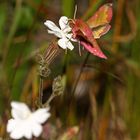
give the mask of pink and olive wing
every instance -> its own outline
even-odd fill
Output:
[[[112,11],[112,4],[110,3],[108,3],[104,5],[99,8],[91,18],[87,20],[87,24],[88,24],[90,28],[94,28],[100,26],[102,26],[106,24],[110,23],[110,20],[111,22],[113,12]]]
[[[81,40],[80,43],[83,47],[84,46],[85,49],[94,55],[99,57],[102,58],[107,59],[107,58],[103,52],[101,50],[95,39],[92,39],[92,42],[86,42]]]
[[[108,24],[100,27],[95,28],[92,33],[93,33],[93,35],[95,39],[99,39],[101,36],[105,34],[110,30],[111,26],[111,25]]]

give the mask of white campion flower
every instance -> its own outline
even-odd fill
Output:
[[[42,132],[43,128],[41,124],[43,123],[50,117],[49,108],[41,108],[35,111],[36,112],[31,112],[27,105],[24,103],[16,102],[12,102],[11,105],[12,108],[11,113],[13,118],[9,120],[8,121],[7,128],[7,132],[9,132],[12,139],[22,139],[20,138],[24,137],[31,140],[32,136],[39,137]]]
[[[58,43],[58,44],[61,48],[65,49],[69,48],[67,49],[73,50],[74,48],[74,47],[70,41],[70,40],[73,41],[77,41],[74,39],[72,39],[72,33],[70,33],[72,29],[71,28],[68,24],[68,18],[66,16],[62,16],[59,20],[59,24],[60,28],[55,25],[55,23],[49,20],[46,20],[46,22],[44,24],[49,28],[48,33],[53,34],[59,38]]]

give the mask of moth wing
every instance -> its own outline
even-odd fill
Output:
[[[94,39],[92,39],[91,41],[90,39],[90,43],[82,41],[80,42],[82,46],[83,45],[85,49],[94,55],[99,57],[102,58],[107,59],[107,58],[100,48],[96,40]]]
[[[95,39],[99,39],[101,36],[105,34],[110,30],[111,26],[112,25],[107,24],[106,25],[99,27],[95,28],[92,33],[93,33],[93,35]]]
[[[88,24],[90,28],[94,28],[100,26],[102,26],[106,24],[110,23],[110,22],[112,18],[113,13],[112,8],[112,4],[110,3],[108,3],[104,5],[99,8],[92,17],[87,20],[87,24]]]

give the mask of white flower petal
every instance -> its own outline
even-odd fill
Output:
[[[63,30],[64,33],[68,34],[72,29],[71,27],[67,25]]]
[[[21,133],[16,132],[18,131],[12,131],[10,135],[11,138],[14,139],[21,139],[23,136],[23,134]]]
[[[58,40],[58,44],[61,48],[66,49],[67,48],[71,50],[75,49],[74,48],[74,47],[70,41],[68,40],[70,39],[64,38]]]
[[[69,39],[73,38],[72,37],[72,33],[70,33],[65,36]]]
[[[48,31],[49,34],[53,34],[59,38],[62,38],[62,36],[61,32],[54,31],[50,30],[48,30]]]
[[[24,130],[21,130],[25,133],[23,134],[25,138],[30,139],[32,138],[32,128],[33,124],[30,122],[26,122],[26,123],[22,125],[22,129]]]
[[[38,109],[37,111],[32,114],[31,119],[38,123],[43,123],[50,117],[50,113],[48,111],[48,107],[47,109],[45,108],[41,108],[43,109]],[[40,118],[40,116],[41,116],[41,117]]]
[[[66,49],[67,48],[66,43],[66,39],[63,38],[58,40],[58,44],[62,49]]]
[[[68,23],[68,18],[66,16],[62,16],[59,21],[59,25],[61,29],[63,32],[63,33],[67,33],[71,31],[72,30]]]
[[[74,48],[74,47],[70,41],[68,41],[67,44],[67,48],[71,50],[75,49]]]
[[[14,139],[19,139],[23,137],[24,135],[24,131],[22,130],[27,129],[28,128],[25,128],[23,129],[23,124],[22,126],[23,123],[19,121],[15,121],[15,126],[14,124],[13,129],[10,134],[10,137]]]
[[[66,16],[62,16],[59,20],[59,25],[62,30],[66,28],[68,23],[68,18]]]
[[[12,102],[11,104],[12,108],[11,115],[12,113],[13,118],[18,119],[24,118],[26,115],[31,113],[27,105],[23,103],[16,102]]]
[[[18,126],[17,125],[17,121],[13,119],[9,119],[11,120],[8,120],[7,128],[7,132],[12,132],[14,127]]]
[[[33,124],[32,127],[32,132],[35,137],[41,136],[39,135],[41,134],[43,129],[42,126],[36,123],[37,124]]]
[[[55,24],[55,23],[49,20],[46,20],[46,22],[44,24],[51,30],[55,32],[55,31],[59,32],[60,30]]]
[[[11,132],[13,128],[14,124],[14,120],[13,119],[9,119],[11,120],[8,120],[7,127],[7,132]]]
[[[78,42],[78,40],[73,38],[69,39],[74,42]]]

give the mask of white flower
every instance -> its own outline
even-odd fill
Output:
[[[12,139],[22,139],[20,138],[24,137],[31,140],[32,136],[38,137],[41,134],[42,130],[43,129],[41,124],[43,123],[50,117],[49,108],[43,108],[39,109],[34,112],[31,112],[27,105],[23,103],[17,102],[12,102],[11,104],[12,108],[11,113],[13,118],[9,120],[8,121],[7,128],[7,132],[9,132]]]
[[[59,38],[58,43],[58,44],[61,48],[65,49],[69,48],[67,49],[73,50],[74,48],[74,47],[70,41],[70,40],[73,41],[77,41],[73,39],[72,38],[72,33],[70,33],[71,29],[71,28],[68,24],[68,18],[66,16],[62,16],[59,20],[59,24],[60,28],[55,25],[55,23],[51,22],[53,21],[47,20],[46,21],[44,24],[49,28],[48,33],[53,34]]]

